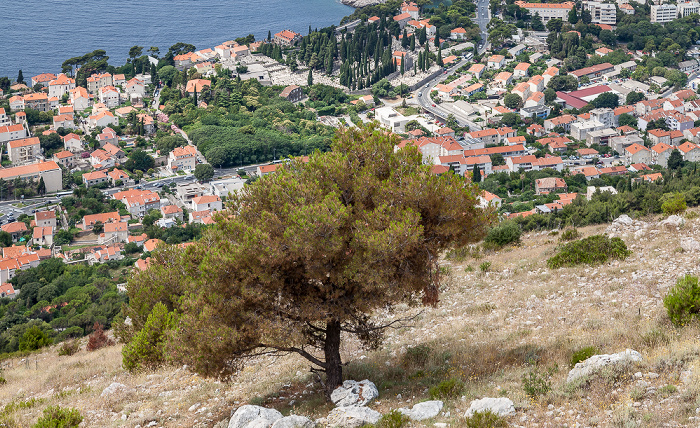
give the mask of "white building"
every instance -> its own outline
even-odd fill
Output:
[[[678,10],[676,5],[670,4],[662,4],[658,5],[651,5],[651,17],[650,21],[653,23],[665,23],[670,22],[677,18],[678,14]]]
[[[574,3],[569,1],[561,3],[530,3],[523,1],[516,1],[515,4],[522,8],[527,9],[533,17],[537,12],[543,21],[545,23],[552,19],[560,19],[565,22],[568,22],[568,15],[571,9],[575,7]]]

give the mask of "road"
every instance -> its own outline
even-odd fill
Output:
[[[490,20],[489,0],[477,0],[477,8],[475,21],[479,27],[481,31],[482,43],[478,45],[478,53],[481,54],[486,51],[488,46],[487,37],[487,27]]]

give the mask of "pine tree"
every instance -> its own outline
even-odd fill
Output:
[[[313,84],[313,78],[312,71],[313,70],[309,69],[308,77],[307,78],[307,82],[308,86],[312,86]]]

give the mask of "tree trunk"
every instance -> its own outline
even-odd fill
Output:
[[[326,382],[326,398],[330,401],[330,396],[334,389],[342,384],[342,363],[340,355],[340,345],[341,325],[339,321],[335,320],[326,323],[326,334],[324,347]]]

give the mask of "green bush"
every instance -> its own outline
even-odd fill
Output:
[[[460,396],[464,388],[464,383],[459,379],[452,378],[441,382],[437,385],[429,389],[429,393],[431,400],[442,399],[440,400],[452,399]]]
[[[686,275],[678,279],[676,284],[664,298],[664,305],[671,320],[676,326],[683,326],[700,317],[700,288],[698,284],[698,277],[690,275]]]
[[[492,264],[492,262],[488,261],[482,262],[479,266],[480,271],[484,273],[488,271],[489,271],[490,268]]]
[[[19,351],[31,351],[39,349],[51,343],[51,340],[46,333],[42,331],[40,327],[35,325],[26,330],[26,331],[22,336],[19,341]]]
[[[58,406],[50,406],[43,410],[43,415],[32,428],[70,428],[77,427],[83,420],[83,418],[77,409],[65,409]]]
[[[389,413],[382,416],[379,420],[374,426],[376,428],[402,428],[408,425],[411,419],[396,410],[394,410]]]
[[[562,241],[572,241],[579,238],[580,236],[579,232],[575,228],[571,228],[563,231],[560,237],[561,242]]]
[[[142,329],[122,349],[123,363],[124,367],[130,371],[134,371],[144,368],[155,368],[165,362],[165,355],[164,351],[167,331],[173,328],[175,324],[175,314],[168,311],[167,307],[161,302],[157,302]]]
[[[665,200],[662,204],[661,208],[664,214],[669,215],[675,214],[679,214],[683,212],[687,209],[687,205],[685,196],[681,193],[677,193],[670,195],[665,195]]]
[[[632,253],[620,238],[610,238],[604,235],[596,235],[568,243],[560,247],[558,253],[547,261],[548,267],[552,269],[559,268],[565,266],[569,267],[584,264],[591,265],[595,265],[604,263],[611,259],[624,260]]]
[[[58,355],[61,356],[71,356],[78,352],[79,346],[78,342],[76,341],[67,341],[62,343],[61,347],[59,349]]]
[[[585,360],[599,353],[599,351],[596,347],[592,346],[587,346],[576,351],[572,354],[570,362],[570,366],[573,368],[577,363]]]
[[[485,412],[481,412],[475,413],[470,417],[466,418],[465,423],[465,428],[508,428],[509,425],[505,419],[489,411]]]
[[[523,389],[528,396],[534,399],[547,394],[551,391],[551,377],[554,370],[542,371],[536,369],[522,375]]]
[[[413,366],[423,368],[428,364],[432,351],[430,347],[426,345],[418,345],[413,347],[408,347],[402,359],[402,364],[408,367]]]
[[[504,221],[495,227],[490,229],[484,241],[490,247],[500,248],[509,244],[517,244],[520,242],[521,230],[518,224],[512,221]]]

